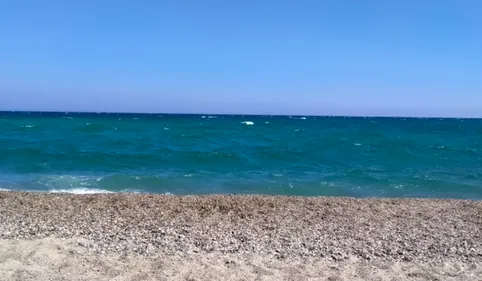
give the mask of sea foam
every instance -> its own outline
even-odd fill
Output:
[[[56,193],[62,193],[81,194],[93,194],[110,193],[114,193],[114,192],[106,190],[93,188],[71,188],[69,189],[53,189],[49,190],[49,192]]]
[[[241,124],[250,125],[254,125],[254,122],[250,121],[244,121],[240,123],[243,123]]]

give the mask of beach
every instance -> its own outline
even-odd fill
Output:
[[[126,193],[82,195],[19,192],[0,192],[0,280],[480,280],[482,273],[482,202],[465,200],[405,199],[360,199],[336,197],[301,197],[237,195],[176,196]]]

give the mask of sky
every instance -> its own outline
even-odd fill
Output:
[[[482,0],[431,1],[341,0],[335,1],[307,0],[245,0],[241,1],[183,0],[172,1],[152,0],[131,1],[121,0],[0,0],[0,110],[79,111],[260,114],[482,117]]]

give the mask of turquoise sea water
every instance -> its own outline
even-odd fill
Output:
[[[482,119],[443,119],[265,116],[108,114],[0,112],[0,189],[81,193],[104,192],[144,192],[178,194],[243,193],[297,195],[317,195],[371,197],[428,197],[482,199]]]

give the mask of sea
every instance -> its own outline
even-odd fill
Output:
[[[285,116],[142,114],[21,112],[0,112],[0,190],[47,192],[64,192],[80,194],[121,192],[154,193],[174,195],[225,194],[255,194],[309,196],[401,197],[482,199],[482,119],[397,118]]]

